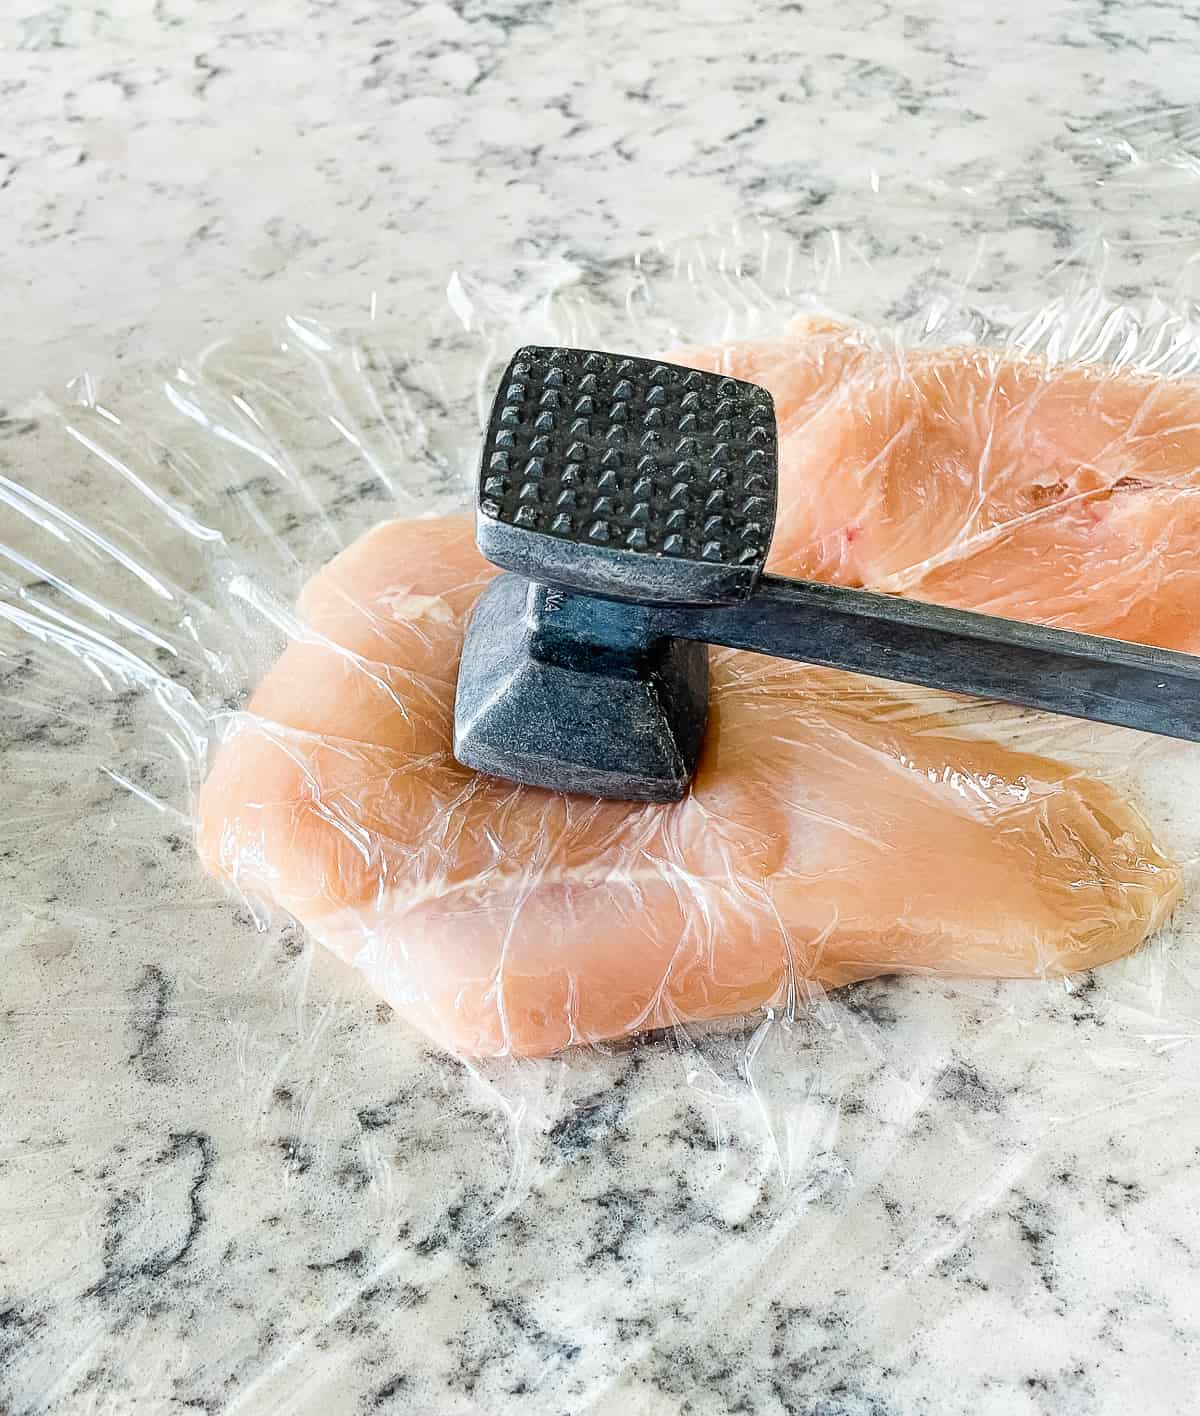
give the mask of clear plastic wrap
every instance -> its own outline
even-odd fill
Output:
[[[191,361],[102,383],[86,377],[5,423],[10,446],[37,450],[1,469],[0,678],[6,704],[4,857],[21,860],[0,917],[20,949],[8,986],[9,1096],[46,1095],[46,1128],[19,1162],[52,1214],[29,1219],[10,1282],[44,1265],[8,1360],[13,1391],[69,1410],[72,1371],[98,1345],[116,1393],[203,1398],[229,1388],[269,1409],[348,1410],[401,1373],[412,1409],[496,1410],[523,1389],[535,1410],[612,1410],[632,1392],[652,1411],[776,1410],[840,1390],[843,1410],[922,1409],[921,1352],[973,1341],[979,1392],[1072,1382],[1053,1314],[1102,1326],[1088,1253],[1122,1245],[1126,1210],[1155,1187],[1154,1244],[1125,1243],[1104,1302],[1161,1291],[1188,1205],[1169,1177],[1199,1140],[1186,1044],[1194,1033],[1196,909],[1184,888],[1200,831],[1195,750],[1127,733],[734,654],[717,654],[709,742],[694,793],[676,808],[599,805],[472,778],[449,757],[449,715],[463,621],[487,574],[461,517],[492,380],[516,343],[540,341],[659,354],[681,349],[774,386],[785,440],[775,568],[1192,650],[1200,637],[1195,565],[1200,337],[1189,286],[1198,245],[1186,217],[1188,133],[1119,129],[1042,209],[995,180],[977,192],[876,193],[788,233],[753,224],[669,243],[597,272],[542,258],[510,284],[455,272],[442,309],[335,326],[310,315],[216,344]],[[1103,1379],[1132,1394],[1160,1351],[1154,1299],[1131,1307],[1133,1357]],[[240,1346],[224,1263],[244,1263],[259,1315],[256,1340]],[[458,1371],[369,1356],[402,1333],[440,1345]],[[99,1093],[86,1059],[115,1028],[125,1094]],[[62,1324],[75,1303],[92,1323],[64,1365]],[[196,814],[203,860],[242,892],[230,905],[191,856]],[[154,1288],[187,1279],[196,1332]],[[104,1204],[81,1203],[70,1178],[103,1170]],[[1155,205],[1151,230],[1123,215],[1131,194]],[[50,1014],[54,1061],[28,1043]],[[97,999],[105,938],[117,984]],[[311,950],[296,920],[354,971]],[[1005,1342],[977,1341],[1002,1313]],[[131,1125],[127,1162],[110,1146]]]
[[[305,587],[289,649],[232,722],[199,802],[199,848],[206,865],[245,893],[286,909],[338,955],[362,971],[380,997],[455,1054],[474,1056],[535,1055],[765,1007],[790,1011],[813,989],[895,972],[1038,978],[1085,969],[1134,949],[1177,901],[1180,876],[1117,792],[1047,759],[960,738],[934,710],[853,678],[732,651],[713,654],[706,748],[686,799],[674,808],[602,801],[522,787],[469,772],[450,755],[456,668],[467,620],[488,574],[468,517],[387,522],[361,538]],[[787,505],[777,541],[789,539]]]

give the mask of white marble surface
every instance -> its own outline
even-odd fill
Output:
[[[1136,959],[1064,989],[878,982],[845,994],[828,1014],[772,1032],[747,1073],[739,1033],[472,1077],[410,1036],[349,977],[284,925],[260,934],[197,873],[171,793],[171,753],[148,749],[151,709],[55,668],[6,637],[0,653],[0,1405],[15,1413],[129,1412],[726,1413],[885,1416],[942,1413],[1190,1413],[1200,1378],[1196,936],[1191,915]],[[1200,21],[1186,4],[1060,0],[1004,7],[843,0],[758,7],[703,1],[654,12],[632,4],[399,4],[134,0],[105,7],[14,1],[0,15],[0,234],[5,242],[0,363],[0,470],[99,525],[109,511],[58,418],[24,399],[87,368],[138,388],[146,360],[312,307],[336,313],[433,305],[452,271],[482,271],[516,291],[528,263],[555,256],[599,286],[646,241],[752,210],[798,232],[825,208],[942,181],[994,194],[954,217],[957,238],[1017,219],[1011,250],[1041,273],[1085,235],[1103,189],[1060,184],[1086,135],[1132,108],[1164,110],[1193,100]],[[334,542],[386,512],[388,500],[300,409],[288,437],[322,489]],[[876,269],[921,244],[876,224]],[[296,567],[328,548],[313,521],[295,520]],[[1149,779],[1146,799],[1169,815],[1171,792]]]
[[[1196,23],[1185,4],[1057,0],[1004,7],[827,0],[773,6],[688,0],[675,9],[627,4],[419,3],[131,0],[108,6],[15,0],[0,13],[0,84],[6,116],[0,148],[0,211],[6,248],[0,318],[15,333],[0,356],[5,386],[25,387],[148,344],[187,351],[233,323],[319,299],[361,308],[372,292],[427,290],[454,266],[509,261],[531,245],[556,247],[603,264],[648,240],[693,229],[702,216],[748,207],[791,215],[872,179],[961,178],[996,167],[1037,182],[1065,136],[1126,110],[1192,101]]]

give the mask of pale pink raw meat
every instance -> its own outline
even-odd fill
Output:
[[[477,553],[469,520],[456,518],[381,524],[314,576],[299,604],[312,636],[292,644],[264,680],[218,755],[199,802],[199,852],[208,869],[292,913],[419,1028],[458,1054],[547,1054],[570,1045],[787,1002],[799,986],[829,987],[887,972],[1033,978],[1090,968],[1134,949],[1168,912],[1181,880],[1133,810],[1111,789],[1053,761],[955,737],[937,717],[862,679],[729,651],[714,652],[710,723],[694,790],[676,806],[641,806],[564,796],[475,776],[450,755],[455,676],[467,616],[492,571]],[[792,495],[783,518],[784,556],[812,571],[839,568],[805,555],[816,513],[801,514]],[[873,574],[884,544],[850,579]]]

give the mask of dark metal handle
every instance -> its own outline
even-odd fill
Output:
[[[654,625],[664,634],[1006,702],[1200,742],[1200,657],[1113,639],[1044,627],[845,587],[763,575],[752,597],[741,603],[700,609],[664,608],[653,611]]]

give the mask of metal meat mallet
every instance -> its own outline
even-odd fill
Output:
[[[700,752],[707,710],[708,644],[722,645],[1200,741],[1200,658],[1121,641],[1056,630],[854,589],[763,574],[777,510],[777,442],[773,402],[767,390],[749,383],[653,360],[564,348],[529,347],[518,350],[503,377],[487,428],[478,487],[477,541],[484,556],[510,573],[493,580],[477,604],[464,644],[457,689],[453,753],[466,766],[517,782],[608,798],[666,803],[684,795]]]

